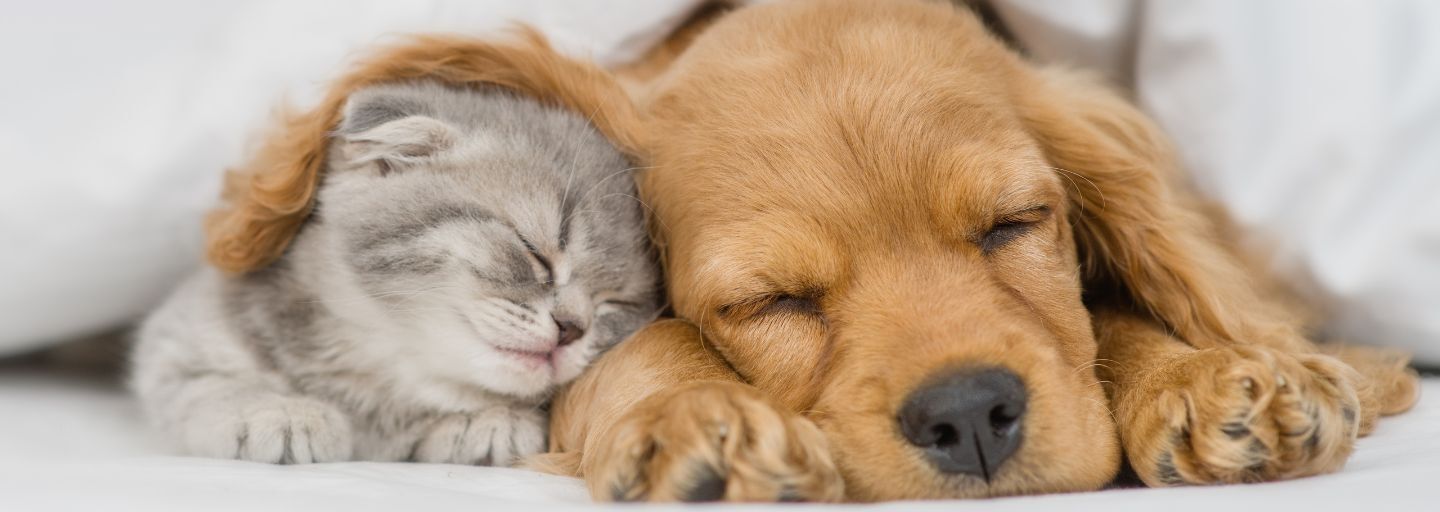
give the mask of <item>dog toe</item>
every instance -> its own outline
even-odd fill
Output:
[[[1183,377],[1175,388],[1159,391],[1156,412],[1163,429],[1149,429],[1162,438],[1157,442],[1128,441],[1138,447],[1140,461],[1132,460],[1143,481],[1152,486],[1195,485],[1271,481],[1338,471],[1351,452],[1358,429],[1358,401],[1343,363],[1321,356],[1295,356],[1265,349],[1238,348],[1201,351],[1186,357],[1175,370]]]
[[[838,501],[843,495],[843,484],[829,455],[823,435],[806,419],[779,409],[748,386],[728,383],[705,383],[640,404],[629,418],[617,424],[595,459],[599,467],[589,470],[599,474],[600,489],[592,488],[592,494],[615,501]]]

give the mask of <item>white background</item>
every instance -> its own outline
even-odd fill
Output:
[[[150,308],[199,258],[201,214],[215,202],[222,168],[240,161],[245,143],[262,125],[280,97],[303,104],[361,47],[420,30],[491,34],[514,18],[534,23],[573,53],[619,62],[645,46],[688,9],[693,0],[494,0],[193,2],[176,0],[3,2],[0,14],[0,211],[0,355],[123,324]],[[1226,204],[1249,233],[1248,244],[1271,255],[1266,261],[1323,308],[1328,332],[1351,340],[1407,347],[1431,364],[1440,364],[1440,134],[1440,3],[1428,0],[1001,0],[1001,12],[1037,58],[1102,70],[1127,88],[1174,138],[1200,190]]]

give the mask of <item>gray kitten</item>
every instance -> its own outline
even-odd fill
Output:
[[[654,318],[660,305],[659,279],[627,160],[581,117],[498,90],[461,90],[421,83],[371,88],[352,96],[333,142],[315,211],[280,261],[244,276],[227,276],[208,268],[189,279],[143,324],[134,354],[132,384],[148,415],[191,454],[283,463],[364,459],[506,465],[545,448],[547,418],[543,404],[557,387],[575,378],[597,355]]]

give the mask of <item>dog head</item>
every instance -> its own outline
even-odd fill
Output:
[[[1082,291],[1092,291],[1153,317],[1197,345],[1230,336],[1233,326],[1201,270],[1216,251],[1201,222],[1180,205],[1169,182],[1170,157],[1152,125],[1123,100],[1079,76],[1032,67],[991,36],[974,16],[940,3],[800,0],[742,9],[718,21],[636,94],[650,122],[652,167],[640,176],[643,197],[653,207],[674,309],[693,322],[744,379],[815,420],[827,434],[853,499],[972,497],[1099,488],[1113,478],[1120,463],[1116,432],[1095,370],[1097,347]]]

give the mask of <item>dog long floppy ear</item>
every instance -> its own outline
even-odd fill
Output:
[[[1040,142],[1051,164],[1075,184],[1071,210],[1077,243],[1086,272],[1087,289],[1118,290],[1129,302],[1166,324],[1178,337],[1198,347],[1251,342],[1258,336],[1294,336],[1289,327],[1262,303],[1233,255],[1224,249],[1213,228],[1181,186],[1174,157],[1159,131],[1133,106],[1089,77],[1055,68],[1040,71],[1031,87],[1018,89],[1016,99],[1025,123]]]
[[[588,116],[597,129],[635,160],[643,160],[641,127],[635,108],[610,74],[595,65],[564,57],[553,50],[535,30],[522,26],[517,39],[506,42],[492,42],[453,36],[421,36],[374,54],[331,85],[324,99],[313,110],[286,113],[277,127],[264,138],[260,149],[248,163],[227,173],[223,205],[207,218],[207,260],[224,271],[243,273],[262,267],[280,256],[309,213],[324,166],[331,135],[337,128],[349,95],[368,86],[401,81],[430,80],[456,86],[497,85]]]

